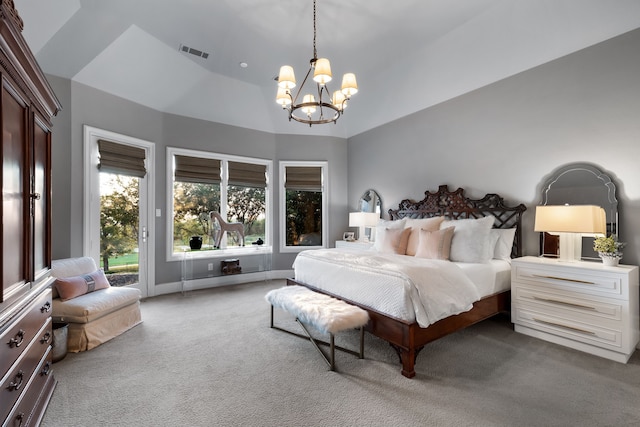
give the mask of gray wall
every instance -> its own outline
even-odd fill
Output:
[[[159,112],[87,86],[49,75],[50,82],[64,109],[54,120],[52,169],[53,196],[52,217],[54,228],[52,235],[54,259],[83,255],[83,124],[154,142],[156,146],[156,207],[164,213],[155,222],[156,244],[156,284],[180,281],[180,263],[165,261],[166,229],[166,147],[171,146],[274,160],[274,178],[273,209],[278,218],[278,160],[310,160],[329,161],[329,183],[336,183],[330,190],[329,243],[340,238],[347,225],[346,209],[347,201],[346,173],[347,163],[347,143],[343,138],[294,135],[278,135]],[[278,254],[279,241],[278,220],[274,220],[274,240],[273,270],[290,270],[295,254]]]
[[[360,195],[368,188],[376,189],[382,197],[384,212],[406,198],[422,200],[425,190],[436,190],[440,184],[465,188],[467,196],[478,198],[489,192],[501,194],[508,203],[524,203],[528,207],[524,223],[525,252],[529,255],[538,255],[538,234],[533,232],[534,206],[540,202],[541,185],[551,172],[568,163],[585,162],[594,164],[610,175],[618,187],[621,240],[628,242],[623,263],[636,264],[640,262],[640,93],[640,29],[631,32],[551,62],[385,125],[350,138],[348,153],[349,207],[354,208]],[[421,95],[418,87],[415,96]]]

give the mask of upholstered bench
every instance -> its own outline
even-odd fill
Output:
[[[68,352],[79,352],[89,350],[119,335],[142,322],[139,302],[141,297],[140,290],[130,287],[111,287],[107,283],[99,290],[102,278],[92,257],[81,257],[56,260],[52,261],[52,276],[57,279],[53,286],[53,300],[52,319],[54,323],[68,323],[67,344]],[[65,289],[65,293],[71,293],[71,298],[63,300],[58,290],[62,286],[76,286],[72,290]]]
[[[331,371],[335,371],[335,348],[357,356],[361,359],[364,358],[364,327],[369,319],[368,313],[364,310],[332,297],[318,293],[299,285],[294,285],[272,290],[266,294],[265,298],[271,305],[270,327],[304,338],[308,338],[314,345],[328,365]],[[306,337],[274,325],[274,307],[277,307],[293,315],[306,334]],[[360,328],[360,347],[359,352],[336,346],[334,334],[349,329]],[[319,331],[330,335],[330,343],[326,343],[316,339],[309,332],[305,325],[310,325]],[[317,344],[329,345],[329,359],[323,352]]]

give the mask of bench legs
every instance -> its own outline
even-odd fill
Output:
[[[270,327],[304,339],[309,339],[316,349],[320,354],[329,367],[330,371],[335,371],[335,350],[337,349],[359,357],[359,359],[364,359],[364,327],[360,327],[360,341],[359,352],[358,352],[335,345],[335,337],[333,333],[330,333],[330,339],[329,343],[317,339],[312,336],[306,326],[297,318],[295,320],[302,328],[306,335],[302,335],[279,327],[274,325],[274,308],[272,304],[271,308],[270,319]],[[319,346],[321,345],[329,346],[329,356],[328,358]]]

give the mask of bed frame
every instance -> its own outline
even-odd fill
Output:
[[[328,294],[364,309],[369,312],[370,320],[365,329],[374,335],[389,342],[398,354],[402,367],[401,374],[408,378],[415,377],[414,365],[418,354],[426,344],[437,339],[510,309],[510,290],[488,296],[476,302],[469,311],[440,320],[423,329],[415,322],[408,322],[385,314],[355,302],[288,278],[288,284],[305,286],[317,292]],[[414,218],[425,218],[439,216],[444,216],[450,219],[479,218],[490,215],[496,217],[494,228],[516,228],[512,256],[517,257],[522,256],[522,244],[521,221],[522,215],[526,208],[523,204],[513,207],[504,206],[503,198],[495,194],[488,194],[478,200],[466,198],[462,188],[449,192],[447,185],[441,185],[437,192],[426,191],[424,200],[417,202],[406,199],[400,202],[398,209],[388,211],[391,219]]]

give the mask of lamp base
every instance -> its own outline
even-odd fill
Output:
[[[566,262],[576,262],[581,260],[582,239],[582,235],[579,233],[559,233],[559,260]]]

